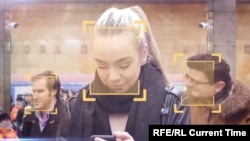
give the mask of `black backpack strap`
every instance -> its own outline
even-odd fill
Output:
[[[160,115],[161,124],[165,125],[166,124],[173,124],[170,121],[169,116],[172,116],[168,114],[173,110],[173,107],[171,103],[173,103],[173,96],[177,98],[179,100],[180,100],[183,93],[183,92],[178,89],[175,87],[171,85],[167,85],[165,89],[166,93],[166,96],[164,101],[163,106],[161,110],[161,117]],[[171,104],[171,108],[170,106]]]
[[[172,94],[176,96],[180,99],[181,99],[181,97],[183,94],[183,92],[172,85],[167,85],[165,89],[165,90],[168,94]]]
[[[72,97],[66,100],[66,108],[69,119],[71,118],[72,111],[74,107],[75,102],[78,96],[78,95],[82,95],[82,90],[85,89],[87,91],[89,91],[89,86],[88,83],[85,87],[80,90],[79,89],[79,94]]]

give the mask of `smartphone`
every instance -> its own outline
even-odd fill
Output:
[[[116,140],[115,136],[111,135],[93,135],[90,137],[90,141],[94,141],[95,138],[98,137],[103,139],[107,141],[116,141]]]

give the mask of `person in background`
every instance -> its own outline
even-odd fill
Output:
[[[25,108],[28,109],[32,109],[34,105],[33,104],[33,97],[32,93],[25,93],[24,96],[25,104]]]
[[[201,124],[205,125],[210,124],[250,124],[250,89],[245,84],[238,80],[232,80],[230,74],[230,67],[226,61],[222,58],[204,53],[206,54],[199,54],[191,56],[187,60],[187,64],[188,70],[185,76],[186,83],[187,89],[186,97],[183,99],[183,103],[192,105],[194,106],[190,106],[191,118],[191,124]],[[212,112],[217,111],[221,108],[221,112]]]
[[[18,112],[18,111],[24,107],[24,99],[20,96],[19,96],[16,98],[15,105],[12,109],[10,115],[12,123],[13,122],[15,122]]]
[[[1,113],[0,116],[0,140],[2,140],[2,139],[7,141],[8,140],[15,141],[19,141],[19,139],[16,133],[13,128],[10,116],[8,113]]]
[[[24,112],[25,113],[24,109],[25,110],[24,106],[23,108],[19,109],[16,117],[16,120],[13,122],[14,128],[19,138],[20,137],[22,136],[21,132],[22,134],[23,120],[25,116]]]
[[[23,105],[17,112],[16,119],[13,121],[12,122],[14,126],[14,128],[19,138],[20,137],[22,136],[21,132],[22,134],[23,120],[26,115],[25,114],[26,111],[28,111],[32,110],[33,103],[32,102],[32,94],[30,93],[25,93],[24,96],[24,98],[22,98]]]
[[[61,85],[59,77],[55,72],[49,70],[40,73],[36,75],[31,78],[32,85],[33,97],[34,110],[27,114],[23,121],[22,137],[25,138],[40,139],[53,140],[57,140],[61,136],[61,132],[65,129],[61,128],[62,124],[63,124],[63,120],[67,120],[67,112],[64,105],[63,104],[59,99],[59,97]]]

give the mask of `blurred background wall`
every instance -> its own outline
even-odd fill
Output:
[[[54,70],[60,73],[70,73],[74,74],[83,73],[93,73],[93,62],[91,61],[91,57],[88,32],[83,32],[82,27],[83,21],[96,20],[104,10],[112,6],[119,7],[125,7],[135,5],[133,4],[113,4],[96,3],[92,4],[19,4],[11,7],[13,21],[17,21],[21,26],[12,31],[11,44],[12,51],[11,56],[11,74],[36,73],[48,69]],[[161,50],[164,67],[168,73],[179,73],[179,66],[174,61],[174,53],[183,53],[190,54],[202,52],[206,52],[206,30],[199,28],[198,23],[205,20],[206,16],[206,4],[150,4],[139,4],[138,5],[144,9],[148,17],[151,24],[153,33]]]
[[[86,4],[80,3],[45,3],[40,4],[16,4],[11,6],[11,14],[13,21],[18,21],[19,27],[11,31],[11,74],[23,74],[27,73],[34,74],[49,69],[53,70],[61,74],[92,74],[94,70],[93,63],[91,56],[91,48],[90,50],[88,31],[83,33],[83,21],[96,20],[104,10],[112,6],[121,8],[134,5],[129,3],[115,3],[111,4],[103,3],[90,3]],[[186,57],[198,53],[203,53],[207,51],[206,30],[198,27],[198,23],[206,20],[206,3],[145,3],[147,4],[138,3],[145,11],[149,19],[154,34],[161,51],[163,61],[165,70],[171,74],[181,73],[179,64],[174,61],[174,53],[184,53]],[[250,4],[246,3],[239,3],[236,7],[237,26],[236,45],[236,71],[236,77],[246,83],[250,86],[250,56],[249,52],[250,40]]]
[[[250,31],[250,4],[237,4],[237,24],[236,29],[237,27],[236,42],[236,75],[237,79],[241,80],[247,84],[250,88],[250,33],[249,35]]]

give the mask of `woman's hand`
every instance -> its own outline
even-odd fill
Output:
[[[107,141],[103,139],[102,139],[98,137],[97,137],[93,140],[96,141]]]
[[[115,131],[117,132],[113,132],[113,135],[116,137],[116,141],[134,141],[133,137],[127,132]],[[96,141],[106,141],[106,140],[96,137],[95,140]]]
[[[115,131],[117,132],[113,132],[113,135],[116,137],[117,141],[134,141],[133,137],[127,132]]]

